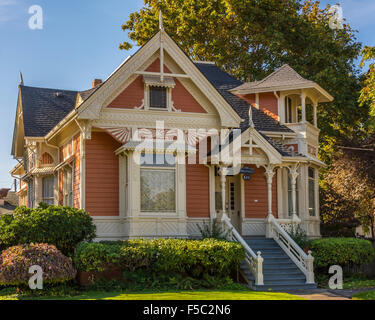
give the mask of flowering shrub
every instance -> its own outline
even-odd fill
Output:
[[[23,206],[16,208],[14,215],[6,215],[0,216],[0,249],[4,249],[16,245],[28,243],[46,243],[54,245],[66,255],[71,255],[79,242],[84,241],[89,241],[95,238],[96,234],[96,228],[89,214],[83,210],[79,210],[75,208],[40,204],[38,208],[30,209]]]
[[[46,244],[27,244],[10,247],[2,252],[0,258],[0,285],[27,285],[32,274],[29,274],[29,268],[34,265],[37,265],[41,267],[43,272],[43,283],[58,283],[67,281],[74,278],[76,274],[76,270],[73,266],[71,259],[63,255],[55,246]]]

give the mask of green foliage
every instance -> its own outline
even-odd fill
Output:
[[[204,222],[202,227],[200,224],[196,224],[200,232],[203,239],[205,239],[209,238],[223,240],[227,239],[229,232],[230,231],[227,231],[222,227],[217,219],[213,220],[208,223]]]
[[[321,234],[325,237],[355,237],[356,233],[356,229],[360,224],[360,220],[356,218],[355,213],[358,208],[353,202],[344,198],[335,191],[333,187],[325,182],[324,186],[320,188],[320,206],[321,228]]]
[[[340,265],[341,267],[353,265],[359,265],[371,262],[375,257],[375,252],[370,241],[366,240],[351,238],[325,238],[311,241],[310,248],[314,257],[314,263],[316,267],[325,269],[332,265]]]
[[[41,267],[43,271],[43,283],[61,283],[72,279],[76,276],[76,271],[72,263],[71,259],[63,255],[55,246],[46,244],[28,244],[24,245],[14,246],[2,251],[0,259],[0,285],[10,285],[23,286],[27,285],[30,278],[29,269],[32,265],[37,265]]]
[[[96,228],[89,214],[84,211],[69,207],[65,207],[42,204],[37,208],[31,209],[24,207],[17,207],[13,215],[2,215],[0,218],[0,247],[4,249],[15,245],[29,243],[46,243],[54,245],[66,255],[72,254],[77,244],[83,241],[89,241],[95,238],[96,234]]]
[[[301,228],[300,225],[294,226],[293,224],[292,227],[290,231],[288,231],[288,233],[293,240],[297,243],[299,247],[303,249],[307,247],[309,243],[309,240],[307,236],[306,231]]]
[[[370,147],[375,148],[375,135],[370,135],[360,143],[353,141],[347,141],[347,147],[336,153],[332,160],[329,170],[324,176],[324,183],[322,183],[322,196],[321,209],[323,224],[322,230],[326,233],[324,234],[345,236],[354,234],[356,226],[361,225],[364,231],[374,237],[375,187],[375,173],[374,160],[375,152],[367,149]]]
[[[166,239],[158,239],[154,240],[134,240],[114,242],[88,243],[81,243],[77,248],[74,259],[75,266],[82,271],[96,271],[98,272],[110,269],[118,269],[132,271],[143,269],[147,269],[160,274],[172,274],[176,273],[183,274],[188,277],[200,278],[206,274],[218,276],[226,276],[234,269],[239,266],[240,262],[244,259],[244,250],[240,244],[212,239],[206,239],[202,241],[194,240]]]
[[[363,82],[363,86],[359,100],[362,106],[367,104],[370,105],[370,111],[372,116],[375,116],[375,58],[375,47],[365,46],[361,52],[362,57],[361,64],[362,68],[366,62],[370,62],[368,71],[367,72],[365,78]]]
[[[117,289],[118,290],[141,291],[150,290],[154,291],[175,290],[193,290],[205,288],[206,289],[236,289],[243,288],[243,286],[232,282],[234,281],[229,277],[217,277],[206,274],[200,279],[187,276],[176,273],[160,273],[145,269],[139,269],[135,271],[124,271],[124,277],[123,281],[113,280],[103,280],[105,279],[96,280],[94,283],[87,287],[88,290],[105,290],[105,291]]]

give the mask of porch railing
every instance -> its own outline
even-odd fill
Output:
[[[222,219],[221,219],[224,225],[227,232],[228,232],[228,236],[229,240],[237,242],[241,244],[245,250],[245,261],[246,265],[254,276],[256,285],[264,285],[263,278],[263,258],[261,257],[261,253],[259,250],[256,255],[254,252],[248,245],[242,237],[237,231],[232,224],[229,218],[226,214],[223,214]]]
[[[309,250],[307,255],[290,236],[278,222],[272,214],[270,214],[267,219],[266,232],[266,238],[273,238],[285,252],[306,276],[306,283],[314,283],[314,278],[313,263],[314,259]]]

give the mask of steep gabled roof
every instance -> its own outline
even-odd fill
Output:
[[[229,91],[234,88],[239,86],[244,83],[235,78],[219,68],[215,64],[211,64],[195,62],[195,64],[202,73],[213,85],[224,98],[244,121],[241,124],[242,131],[246,130],[249,126],[249,109],[250,105],[244,100]],[[295,132],[283,125],[282,125],[277,121],[263,112],[253,107],[252,113],[252,117],[255,128],[259,131],[269,131],[291,133]]]
[[[25,86],[21,85],[20,88],[22,103],[23,118],[24,124],[25,137],[43,137],[72,110],[73,110],[77,93],[77,91],[54,89],[41,88]]]

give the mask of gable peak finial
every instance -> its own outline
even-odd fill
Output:
[[[160,9],[159,14],[159,28],[160,30],[164,30],[163,21],[162,12]]]
[[[21,71],[19,71],[20,79],[20,85],[24,85],[23,76]]]

